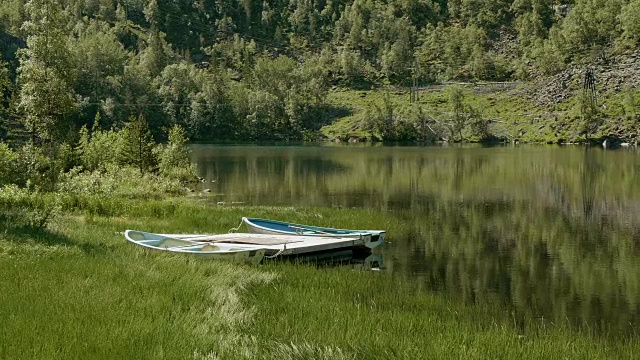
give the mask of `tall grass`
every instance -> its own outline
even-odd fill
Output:
[[[563,324],[545,324],[543,320],[516,321],[500,306],[465,304],[417,291],[408,283],[400,282],[384,273],[355,271],[342,268],[321,268],[283,264],[272,264],[266,268],[280,275],[274,283],[260,287],[249,294],[260,315],[253,323],[262,340],[262,347],[271,349],[274,358],[299,359],[318,358],[389,359],[451,359],[462,358],[485,359],[541,359],[564,358],[574,359],[615,358],[632,359],[640,348],[640,344],[631,340],[614,341],[601,339],[593,334],[575,331]]]
[[[43,359],[132,358],[141,359],[234,358],[240,354],[257,352],[250,335],[239,332],[241,325],[253,317],[253,309],[242,304],[241,293],[256,283],[271,281],[273,274],[251,267],[147,252],[127,245],[116,231],[130,224],[104,220],[87,223],[83,217],[65,217],[52,226],[50,232],[7,232],[0,236],[0,317],[0,359]]]
[[[45,230],[28,228],[4,228],[0,235],[0,359],[98,359],[102,358],[171,359],[356,359],[504,358],[631,358],[640,351],[640,345],[630,340],[605,339],[558,324],[549,324],[539,320],[517,321],[501,306],[465,304],[420,291],[401,278],[391,276],[394,269],[380,272],[357,271],[350,267],[318,267],[284,262],[270,262],[258,267],[195,259],[141,250],[126,243],[120,232],[128,228],[160,232],[184,232],[217,233],[238,225],[241,215],[282,219],[311,224],[329,224],[340,227],[384,228],[395,234],[404,232],[402,217],[361,209],[342,209],[208,206],[192,199],[137,200],[65,195],[55,199],[66,211]]]

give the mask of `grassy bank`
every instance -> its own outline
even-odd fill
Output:
[[[454,86],[462,90],[465,112],[476,111],[486,122],[488,138],[501,141],[528,143],[560,143],[585,142],[584,125],[580,105],[581,88],[577,83],[567,90],[570,95],[556,103],[544,105],[536,101],[535,85],[530,83],[510,84],[490,84],[437,85],[420,90],[418,100],[411,105],[409,91],[405,89],[348,90],[344,89],[335,89],[329,94],[328,101],[333,107],[341,110],[335,114],[333,123],[322,128],[321,133],[329,139],[345,141],[349,139],[364,140],[380,139],[381,135],[367,128],[367,119],[388,99],[396,111],[394,115],[396,123],[416,122],[411,127],[418,132],[420,125],[415,119],[403,119],[402,109],[420,107],[431,127],[442,135],[449,136],[448,131],[441,125],[451,122],[452,112],[449,91]],[[588,137],[595,139],[610,137],[619,138],[624,141],[635,142],[640,134],[639,130],[640,118],[640,92],[631,88],[617,91],[605,91],[598,96],[597,113],[594,123],[594,128]],[[463,141],[472,142],[480,140],[472,128],[471,121],[467,121],[462,132]]]
[[[389,214],[359,209],[340,209],[208,206],[194,198],[137,201],[75,196],[49,196],[44,201],[56,200],[63,210],[44,231],[0,222],[0,289],[0,359],[98,358],[175,359],[400,359],[433,358],[632,358],[640,349],[638,343],[622,339],[602,339],[588,333],[534,319],[524,323],[513,321],[506,310],[495,307],[464,304],[415,290],[411,284],[399,281],[389,272],[357,271],[347,266],[320,268],[314,266],[275,262],[256,267],[193,259],[144,251],[127,244],[120,232],[130,227],[157,232],[224,232],[237,225],[242,215],[284,219],[306,223],[326,222],[343,227],[377,227],[389,229],[390,234],[402,234],[402,219]]]

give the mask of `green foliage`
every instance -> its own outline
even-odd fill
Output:
[[[488,120],[483,117],[481,111],[472,106],[467,107],[468,113],[468,118],[471,135],[474,140],[480,141],[484,141],[490,137],[489,126]]]
[[[30,0],[25,7],[30,19],[23,24],[22,28],[28,34],[27,41],[27,48],[21,50],[19,73],[20,93],[20,100],[19,105],[25,116],[24,121],[27,128],[32,134],[46,140],[59,139],[67,130],[68,117],[75,109],[76,104],[72,88],[75,78],[75,66],[69,49],[66,26],[68,15],[61,8],[60,0]]]
[[[304,133],[312,133],[331,120],[325,102],[328,89],[335,85],[369,90],[381,86],[405,86],[415,79],[419,86],[450,80],[523,80],[542,74],[556,74],[570,64],[588,62],[595,58],[606,61],[613,52],[634,51],[640,38],[638,0],[578,0],[574,1],[528,0],[465,0],[319,1],[295,0],[280,2],[258,1],[205,1],[133,0],[115,1],[37,0],[25,1],[5,0],[0,11],[0,49],[8,65],[0,65],[0,91],[4,92],[0,112],[0,137],[16,136],[15,123],[16,113],[6,114],[15,93],[17,115],[34,139],[72,143],[77,130],[86,124],[90,129],[96,113],[102,114],[100,129],[121,129],[131,116],[143,114],[155,139],[164,140],[163,129],[180,124],[192,140],[301,139]],[[408,131],[410,122],[396,125]]]
[[[57,191],[64,194],[70,194],[75,197],[89,195],[93,195],[107,198],[116,197],[142,199],[162,198],[167,196],[184,194],[185,187],[176,179],[147,173],[141,174],[138,168],[112,164],[108,164],[101,169],[90,172],[79,168],[75,168],[61,176]],[[183,174],[176,171],[167,175]]]
[[[595,95],[590,89],[583,90],[578,97],[577,105],[579,108],[579,112],[581,119],[581,131],[588,140],[592,136],[603,120],[596,102]]]
[[[22,24],[25,19],[25,1],[21,0],[3,0],[2,7],[0,7],[0,32],[5,30],[15,33],[19,32],[20,28]]]
[[[11,81],[9,78],[9,69],[7,69],[7,63],[0,59],[0,139],[6,137],[7,129],[9,121],[9,102],[10,94],[12,86]]]
[[[419,68],[418,75],[429,81],[444,79],[503,79],[505,75],[504,65],[502,65],[495,55],[487,52],[487,35],[484,30],[472,25],[465,27],[456,26],[446,27],[440,24],[437,28],[423,32],[421,39],[421,44],[416,51],[416,56]]]
[[[20,187],[38,191],[49,191],[54,190],[59,176],[67,162],[61,155],[65,150],[55,149],[49,146],[36,146],[31,143],[28,143],[17,150],[13,150],[0,141],[0,186],[9,185],[15,185]],[[55,152],[58,152],[59,159],[55,159]]]
[[[537,39],[544,39],[548,33],[549,28],[553,25],[553,0],[517,0],[512,3],[510,10],[516,15],[514,22],[514,26],[518,33],[521,47],[526,52],[534,44]]]
[[[130,165],[139,169],[140,173],[148,172],[154,170],[157,165],[157,160],[153,151],[155,144],[146,120],[142,114],[137,117],[131,117],[129,122],[121,132],[121,142],[117,155],[118,163],[125,165]]]
[[[506,23],[511,18],[510,9],[511,1],[507,0],[451,0],[447,2],[448,6],[448,11],[452,18],[461,20],[464,24],[480,26],[486,29],[492,29]]]
[[[630,87],[624,88],[623,97],[623,103],[624,113],[627,118],[634,118],[638,115],[640,110],[639,106],[639,102],[636,97],[637,97],[637,91]]]
[[[169,44],[165,40],[165,35],[152,28],[147,36],[146,47],[140,54],[140,65],[153,77],[159,75],[165,67],[169,64],[173,56],[173,52]]]
[[[610,45],[614,39],[620,35],[619,30],[620,26],[619,21],[619,15],[623,5],[630,0],[582,0],[576,2],[560,27],[564,40],[564,45],[563,50],[571,55],[587,54],[595,47],[604,47]]]
[[[257,43],[253,40],[247,40],[243,38],[238,34],[234,34],[232,38],[223,40],[218,42],[205,50],[213,59],[213,66],[217,68],[228,68],[246,75],[250,75],[252,68],[256,61],[258,50]]]
[[[19,186],[37,190],[48,191],[53,190],[60,174],[60,164],[55,161],[50,153],[52,149],[41,146],[37,146],[32,143],[29,143],[18,150],[18,158],[15,164],[18,173],[17,180],[13,183]],[[44,150],[49,150],[46,154]]]
[[[195,169],[190,161],[190,152],[186,145],[187,139],[185,130],[177,124],[169,130],[168,141],[167,145],[159,151],[159,173],[167,178],[179,180],[185,182],[196,180]]]
[[[0,142],[0,187],[8,184],[12,184],[16,182],[18,177],[18,170],[16,167],[18,158],[18,154],[10,149],[7,144]]]
[[[632,0],[623,6],[619,15],[618,16],[620,23],[620,27],[622,31],[622,42],[630,48],[634,48],[640,40],[640,0]]]
[[[366,121],[367,121],[371,124],[369,126],[377,136],[379,140],[391,140],[395,139],[395,132],[394,123],[396,119],[395,111],[395,107],[388,93],[383,96],[381,105],[374,104],[372,110],[367,115]]]
[[[80,164],[88,171],[103,170],[108,166],[118,163],[117,153],[118,155],[123,145],[124,137],[119,133],[113,130],[100,130],[95,125],[90,135],[86,127],[83,127],[80,132],[80,137],[78,145],[76,149]]]
[[[59,215],[62,210],[58,200],[52,200],[46,199],[46,195],[38,191],[18,187],[17,185],[10,185],[8,186],[0,187],[0,228],[6,229],[25,228],[32,231],[40,231],[46,228]]]
[[[6,93],[11,87],[11,82],[9,76],[9,71],[7,67],[7,63],[1,59],[0,60],[0,107],[1,105],[0,111],[4,110]]]
[[[170,65],[164,68],[160,76],[155,79],[159,88],[158,92],[163,104],[163,110],[168,116],[169,121],[174,124],[186,124],[191,113],[193,99],[201,90],[203,86],[204,75],[194,67],[184,63]],[[199,138],[202,131],[198,123],[191,125],[191,132]]]
[[[562,70],[567,60],[564,49],[565,40],[561,32],[556,28],[552,28],[548,39],[544,41],[540,40],[537,41],[535,46],[532,50],[532,56],[535,61],[536,67],[546,74],[555,74]]]
[[[122,85],[125,66],[131,55],[125,49],[110,26],[102,22],[91,20],[86,24],[82,23],[75,29],[78,33],[77,38],[72,43],[72,53],[76,61],[76,70],[78,75],[74,87],[74,91],[82,100],[82,111],[76,120],[77,125],[85,124],[87,119],[93,118],[99,111],[102,115],[103,126],[108,128],[118,123],[118,114],[111,104],[121,101],[117,94],[122,91]]]

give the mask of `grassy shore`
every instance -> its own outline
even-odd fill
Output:
[[[531,88],[537,85],[526,83],[505,85],[489,84],[434,85],[421,90],[417,101],[424,113],[437,122],[444,123],[448,122],[451,116],[451,107],[448,90],[455,85],[463,91],[465,112],[472,108],[488,121],[488,132],[493,138],[505,141],[527,143],[560,143],[583,142],[587,139],[584,135],[579,100],[582,88],[578,83],[566,91],[571,95],[562,101],[549,105],[542,105],[536,102]],[[367,113],[384,102],[383,98],[388,98],[396,109],[410,106],[410,92],[406,89],[384,89],[364,90],[336,89],[329,93],[328,103],[342,111],[336,112],[334,121],[321,129],[322,134],[330,140],[345,140],[350,138],[371,140],[372,135],[365,127]],[[597,128],[589,135],[593,139],[611,136],[634,142],[639,137],[638,126],[640,116],[640,92],[632,88],[618,91],[606,91],[598,96]],[[463,134],[465,142],[476,140],[468,128]]]
[[[380,212],[358,209],[246,207],[224,207],[207,205],[196,198],[134,200],[52,195],[44,201],[56,200],[64,210],[45,231],[1,222],[0,242],[0,359],[97,359],[101,358],[170,359],[331,359],[524,358],[633,358],[640,350],[639,342],[621,339],[605,339],[558,324],[546,324],[533,320],[527,323],[515,322],[504,308],[465,304],[415,290],[411,284],[399,281],[388,272],[360,271],[347,266],[318,268],[312,265],[272,262],[257,266],[195,260],[187,257],[144,251],[126,243],[121,232],[128,228],[160,232],[224,232],[237,225],[242,215],[284,219],[306,223],[326,222],[345,227],[387,228],[391,235],[402,232],[401,220]]]

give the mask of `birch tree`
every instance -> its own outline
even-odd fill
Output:
[[[23,30],[27,35],[27,48],[21,50],[19,56],[20,64],[18,68],[19,100],[19,108],[25,115],[23,120],[26,128],[30,131],[33,137],[38,137],[44,140],[60,140],[60,136],[67,128],[69,116],[77,106],[73,88],[75,73],[65,28],[68,22],[68,18],[59,0],[30,0],[25,6],[29,19],[23,25]]]

